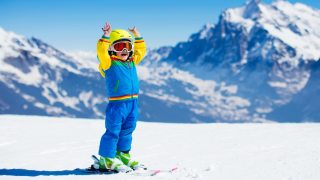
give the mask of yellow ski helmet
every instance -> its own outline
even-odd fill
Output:
[[[115,42],[119,40],[127,40],[131,42],[132,43],[133,43],[133,39],[131,35],[128,31],[120,29],[115,29],[117,30],[113,30],[110,35],[110,45],[111,45]]]

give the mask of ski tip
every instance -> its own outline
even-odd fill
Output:
[[[161,172],[159,169],[158,171],[154,172],[153,175],[155,175]]]
[[[175,168],[174,168],[170,171],[174,171],[178,169],[176,166]]]
[[[91,157],[94,161],[99,162],[99,159],[94,155],[91,156]]]

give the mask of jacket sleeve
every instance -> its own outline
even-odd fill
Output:
[[[140,38],[135,38],[134,47],[133,58],[135,65],[138,65],[141,60],[142,60],[145,55],[146,51],[146,46],[144,41],[142,37]]]
[[[105,71],[109,69],[111,65],[111,60],[108,52],[109,44],[109,37],[102,36],[102,38],[98,41],[97,46],[97,56],[100,63],[99,65],[99,69],[102,76],[105,77]]]

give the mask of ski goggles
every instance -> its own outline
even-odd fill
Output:
[[[118,42],[114,44],[113,43],[113,47],[114,51],[119,52],[121,52],[125,49],[130,52],[131,50],[132,52],[132,44],[130,42],[126,41],[121,41],[119,42]]]

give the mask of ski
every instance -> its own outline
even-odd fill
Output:
[[[170,170],[137,170],[130,173],[131,175],[142,176],[154,176],[160,173],[172,173],[172,172],[177,170],[179,168],[175,167],[177,168],[174,168]]]
[[[170,170],[146,170],[140,169],[142,170],[137,170],[133,171],[131,170],[124,172],[123,173],[131,175],[140,176],[154,176],[160,173],[170,173],[177,170],[179,168],[174,168]],[[84,169],[77,168],[76,170],[78,170],[84,173],[97,174],[116,174],[120,173],[116,170],[106,169],[95,169],[93,164],[91,167]]]
[[[93,164],[92,166],[91,164],[91,167],[84,169],[79,169],[81,168],[74,169],[80,171],[84,173],[97,174],[115,174],[120,173],[116,170],[106,169],[95,169]]]
[[[94,164],[92,164],[89,168],[83,169],[78,168],[74,170],[78,170],[84,173],[97,174],[114,174],[123,173],[138,176],[154,176],[160,173],[170,173],[177,170],[179,168],[175,168],[168,170],[147,170],[147,168],[146,167],[142,165],[138,170],[133,170],[131,169],[124,172],[120,172],[116,170],[107,169],[103,169],[99,168],[99,159],[94,155],[93,155],[90,157],[94,160]]]

